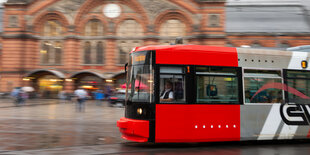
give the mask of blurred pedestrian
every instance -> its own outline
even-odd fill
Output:
[[[19,101],[18,100],[18,94],[21,88],[19,87],[17,87],[13,89],[10,95],[11,95],[12,98],[15,105],[18,105]]]
[[[94,92],[95,101],[97,106],[101,106],[102,105],[102,101],[104,98],[104,94],[102,90],[99,89]]]
[[[23,91],[25,90],[20,89],[17,96],[18,105],[24,105],[25,104],[27,99],[28,99],[28,95],[27,92]]]
[[[59,103],[66,103],[67,97],[66,91],[63,90],[58,93]]]
[[[105,98],[108,99],[109,99],[109,98],[112,94],[113,93],[111,87],[110,86],[106,86],[105,91]]]
[[[85,111],[85,102],[87,98],[87,96],[88,96],[86,91],[81,87],[78,88],[78,89],[74,91],[74,93],[77,98],[77,104],[76,108],[77,108],[79,112]]]

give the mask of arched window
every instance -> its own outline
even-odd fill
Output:
[[[103,56],[104,53],[103,48],[103,44],[101,41],[97,43],[97,47],[96,54],[97,64],[103,64],[104,63]]]
[[[134,20],[130,19],[128,20],[126,20],[121,23],[117,32],[117,36],[125,37],[142,36],[143,34],[143,30],[141,25]]]
[[[88,21],[85,27],[84,34],[86,36],[102,36],[103,34],[103,29],[104,29],[102,24],[100,20],[96,19],[91,19],[93,20]]]
[[[44,25],[43,29],[41,33],[44,37],[44,40],[42,40],[41,48],[40,50],[41,60],[41,64],[46,65],[58,65],[62,63],[62,40],[57,37],[59,37],[64,33],[64,29],[60,22],[59,22],[56,20],[49,20],[45,22]]]
[[[50,20],[46,22],[45,23],[44,25],[43,36],[61,36],[63,32],[63,28],[61,24],[56,20]]]
[[[86,42],[84,46],[84,63],[86,64],[90,64],[91,62],[91,43],[90,42]]]
[[[167,20],[161,25],[160,30],[160,36],[167,36],[172,37],[185,36],[186,28],[185,24],[179,20],[175,19],[169,19],[171,20]]]
[[[175,43],[176,36],[177,37],[181,37],[186,35],[186,25],[181,21],[177,19],[170,19],[168,20],[167,20],[163,23],[162,24],[159,31],[161,39],[160,42],[162,44],[166,44]],[[187,41],[183,39],[183,43],[186,43]]]
[[[121,39],[117,41],[118,57],[118,63],[120,64],[124,64],[129,61],[128,60],[129,53],[134,47],[141,46],[142,44],[142,40],[141,40],[143,36],[143,31],[142,27],[139,23],[134,20],[130,19],[123,21],[120,25],[117,30],[117,36],[121,38],[127,38],[125,39]]]

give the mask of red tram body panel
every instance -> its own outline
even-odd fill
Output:
[[[171,105],[159,104],[161,105],[156,105],[156,109],[155,142],[194,142],[229,141],[240,141],[240,105],[231,105],[227,106],[219,105]]]
[[[120,128],[120,132],[123,134],[122,137],[123,138],[127,140],[129,140],[139,142],[147,142],[149,137],[149,121],[141,120],[137,120],[125,118],[123,117],[117,122],[117,126]]]

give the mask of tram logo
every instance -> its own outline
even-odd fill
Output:
[[[280,107],[280,114],[282,118],[283,121],[288,125],[309,125],[310,123],[310,105],[302,104],[282,104]]]

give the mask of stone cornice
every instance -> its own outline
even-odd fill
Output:
[[[146,40],[150,39],[155,40],[167,39],[171,39],[171,37],[163,37],[155,35],[150,35],[139,37],[127,37],[125,38],[111,35],[105,36],[90,37],[84,36],[74,35],[70,35],[58,37],[44,37],[36,35],[26,34],[1,34],[2,38],[5,39],[26,39],[47,40],[64,40],[68,39],[85,40],[110,40],[108,39],[117,40]],[[310,37],[310,32],[290,33],[267,33],[261,32],[263,33],[257,32],[258,33],[248,32],[243,33],[235,32],[228,32],[225,34],[201,34],[186,36],[181,36],[185,39],[198,39],[219,38],[224,38],[228,36],[306,36]]]
[[[225,39],[226,37],[226,35],[222,34],[199,34],[197,35],[193,35],[188,37],[184,37],[184,38],[193,39],[212,39],[210,38],[215,39]]]

